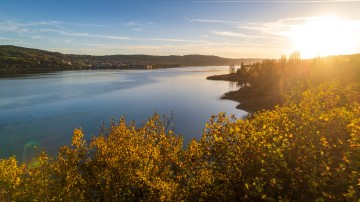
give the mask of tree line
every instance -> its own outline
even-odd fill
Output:
[[[295,51],[288,56],[286,55],[281,55],[280,59],[265,59],[260,62],[250,63],[246,64],[242,63],[239,68],[232,66],[229,67],[229,76],[223,77],[224,75],[210,77],[209,79],[219,79],[237,81],[239,86],[242,86],[238,91],[229,93],[225,95],[225,98],[239,97],[244,98],[271,97],[276,100],[275,104],[280,104],[285,102],[285,95],[289,93],[299,82],[302,82],[314,85],[318,85],[325,82],[335,82],[345,84],[358,81],[360,80],[360,54],[354,55],[332,56],[322,58],[318,57],[311,59],[301,59],[301,55],[299,51]],[[275,105],[270,105],[269,109],[273,109]]]

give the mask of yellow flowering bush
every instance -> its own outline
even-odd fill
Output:
[[[109,128],[105,129],[97,136],[86,138],[81,129],[74,129],[72,145],[61,147],[56,157],[49,157],[45,152],[41,152],[28,163],[19,164],[14,157],[0,160],[0,201],[260,201],[359,201],[360,192],[360,84],[343,85],[332,83],[328,83],[311,87],[307,83],[303,90],[291,91],[286,103],[270,111],[260,111],[244,119],[237,119],[233,116],[228,117],[223,113],[212,116],[206,125],[201,139],[191,141],[184,149],[182,145],[182,138],[174,134],[160,116],[156,114],[138,128],[134,122],[128,123],[123,117],[117,122],[112,122]]]

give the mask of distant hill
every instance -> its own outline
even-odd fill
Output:
[[[192,55],[176,56],[178,55],[164,56],[138,55],[116,55],[96,56],[86,55],[64,54],[56,52],[6,45],[2,45],[0,48],[0,75],[16,74],[23,73],[31,73],[79,69],[144,69],[148,67],[155,68],[184,67],[182,66],[215,66],[235,64],[239,66],[241,62],[246,63],[251,63],[261,61],[261,59],[232,59],[215,56],[201,55]]]

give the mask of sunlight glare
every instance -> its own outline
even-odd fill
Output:
[[[344,54],[350,54],[356,52],[356,44],[359,43],[355,33],[358,28],[358,24],[351,21],[342,20],[338,18],[334,17],[322,17],[320,18],[311,18],[307,20],[302,24],[294,26],[290,32],[289,37],[293,43],[293,48],[300,51],[303,58],[311,58],[319,56],[337,55]]]

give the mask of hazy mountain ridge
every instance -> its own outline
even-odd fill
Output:
[[[227,65],[234,64],[238,65],[242,62],[249,63],[260,61],[260,59],[251,59],[247,58],[235,59],[224,58],[216,56],[202,55],[188,55],[180,56],[176,55],[164,56],[140,55],[109,55],[99,56],[70,54],[64,54],[57,52],[52,52],[43,50],[7,45],[2,45],[0,48],[0,74],[32,73],[46,71],[53,71],[75,69],[130,69],[159,68],[190,66],[210,66]]]

